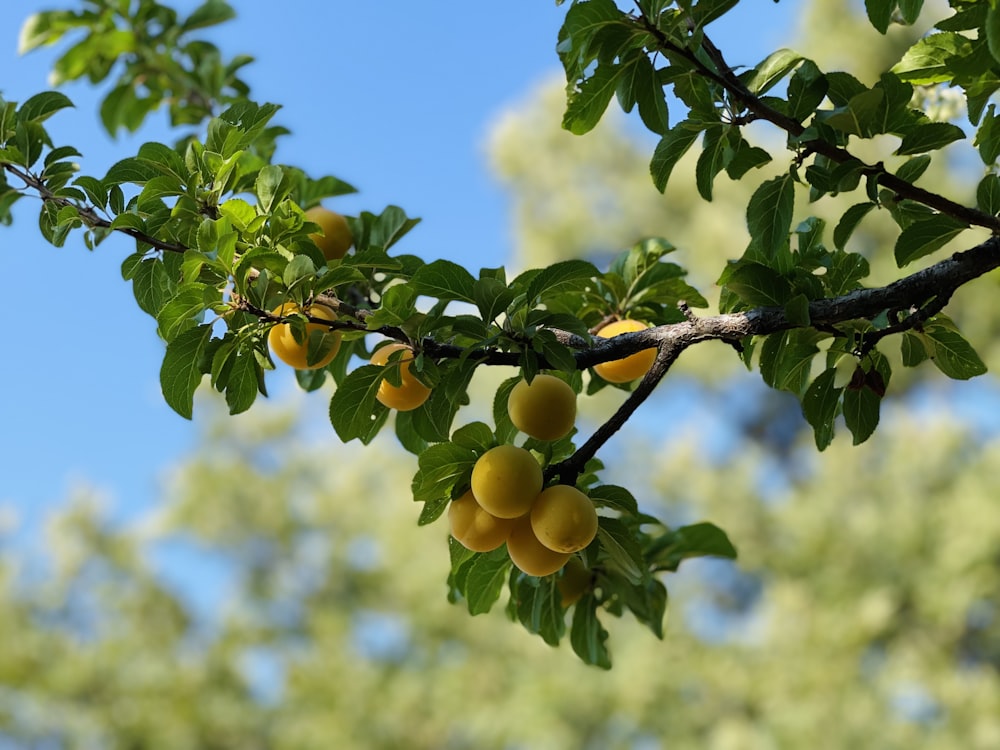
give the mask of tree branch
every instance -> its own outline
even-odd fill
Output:
[[[753,119],[766,120],[798,140],[807,130],[799,121],[769,106],[745,86],[725,60],[721,52],[707,37],[703,37],[702,47],[718,69],[714,71],[688,49],[675,43],[641,11],[638,18],[642,28],[654,38],[660,51],[682,57],[702,74],[724,88],[731,98],[751,113]],[[881,163],[873,165],[865,163],[845,149],[820,138],[800,142],[807,151],[821,155],[838,164],[855,162],[861,165],[861,172],[902,197],[917,202],[972,225],[985,227],[996,233],[1000,233],[1000,218],[957,203],[943,196],[921,188],[889,172]]]
[[[0,162],[0,167],[18,178],[28,187],[37,192],[42,201],[60,207],[72,207],[86,226],[92,229],[97,228],[120,232],[140,242],[147,244],[156,249],[169,252],[185,253],[189,248],[173,243],[163,241],[130,227],[113,227],[111,222],[99,215],[96,208],[92,206],[82,206],[71,200],[54,194],[45,184],[43,180],[13,164],[6,162]]]

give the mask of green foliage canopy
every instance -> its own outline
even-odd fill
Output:
[[[711,40],[709,27],[737,2],[639,2],[627,12],[610,0],[570,2],[556,47],[568,81],[563,128],[582,135],[597,126],[613,98],[659,138],[649,161],[653,186],[664,191],[685,154],[701,144],[694,171],[695,192],[712,202],[720,175],[753,185],[744,211],[748,245],[719,270],[718,314],[697,316],[709,302],[670,258],[675,246],[665,239],[644,239],[618,254],[606,269],[574,258],[509,276],[504,268],[472,269],[397,252],[397,245],[417,223],[396,205],[350,218],[355,252],[329,262],[311,240],[304,209],[354,189],[345,181],[273,162],[276,139],[288,132],[273,122],[279,107],[254,102],[237,74],[250,58],[228,60],[195,33],[234,15],[223,0],[209,0],[185,17],[152,0],[129,3],[94,0],[85,12],[49,11],[30,18],[20,39],[23,52],[84,32],[56,63],[56,80],[117,78],[100,111],[106,130],[137,129],[151,111],[166,102],[172,122],[186,131],[175,144],[148,143],[98,177],[78,173],[76,147],[52,144],[44,122],[72,102],[59,91],[42,92],[20,103],[0,102],[0,220],[7,221],[11,204],[28,193],[41,197],[40,231],[57,247],[78,229],[92,248],[116,233],[133,238],[136,250],[121,265],[140,307],[155,318],[166,347],[161,372],[162,396],[182,417],[192,417],[195,391],[207,377],[235,415],[250,409],[274,366],[265,341],[270,328],[287,322],[300,340],[311,322],[341,333],[344,344],[329,367],[298,373],[304,390],[334,382],[329,418],[339,438],[369,444],[390,420],[375,394],[392,369],[366,366],[372,334],[406,343],[418,353],[413,368],[434,393],[424,406],[393,420],[400,443],[420,458],[412,485],[422,524],[433,523],[466,487],[475,458],[494,445],[516,438],[503,406],[510,379],[497,390],[492,423],[455,424],[476,371],[483,366],[512,366],[529,379],[542,369],[561,371],[577,392],[593,393],[609,386],[591,367],[654,346],[657,360],[613,416],[584,441],[525,442],[545,463],[546,480],[579,485],[602,511],[600,534],[581,556],[595,574],[595,586],[575,607],[567,630],[554,580],[521,575],[503,555],[452,549],[449,587],[475,614],[491,608],[507,585],[520,623],[552,643],[567,634],[576,653],[589,663],[611,666],[599,613],[630,613],[660,636],[667,597],[659,573],[690,557],[736,555],[724,532],[708,524],[670,527],[641,511],[630,489],[601,483],[598,452],[642,405],[685,350],[707,341],[723,341],[772,388],[794,394],[821,450],[831,445],[840,418],[857,445],[875,433],[894,365],[882,350],[897,341],[906,368],[930,361],[946,376],[963,380],[983,373],[986,365],[944,310],[961,287],[1000,265],[1000,183],[993,171],[1000,147],[993,93],[1000,87],[997,7],[960,0],[869,86],[847,71],[825,71],[798,52],[780,49],[750,69],[738,73]],[[968,205],[918,183],[947,146],[970,139],[987,169]],[[858,227],[883,210],[897,226],[890,254],[900,273],[890,285],[865,287],[871,263],[848,247]],[[966,126],[928,116],[914,87],[949,86],[965,96]],[[917,21],[923,2],[866,2],[869,23],[879,32]],[[840,194],[855,201],[833,222],[803,212],[803,192],[810,204]],[[653,327],[607,340],[593,337],[603,324],[622,316],[641,319]],[[269,312],[288,300],[304,308],[316,300],[338,312],[337,321]],[[896,140],[892,159],[874,162],[864,158],[864,144],[886,136]],[[781,149],[753,143],[749,125],[766,125],[784,141]],[[969,249],[913,271],[958,239]],[[319,343],[310,346],[310,363],[322,356]]]

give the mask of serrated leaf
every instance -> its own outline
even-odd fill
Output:
[[[505,311],[518,294],[502,281],[492,278],[480,278],[475,281],[473,292],[475,303],[483,320],[488,323],[493,322]]]
[[[823,451],[832,441],[835,430],[835,420],[839,410],[840,401],[843,389],[835,387],[836,368],[829,368],[819,375],[810,385],[802,399],[802,408],[804,417],[813,429],[815,442],[818,450]]]
[[[720,284],[734,292],[746,303],[753,306],[782,306],[791,297],[792,289],[788,281],[772,268],[754,262],[740,262],[727,268],[720,280]]]
[[[923,37],[910,47],[899,62],[890,70],[903,80],[922,85],[947,82],[956,75],[952,69],[952,60],[968,59],[973,52],[972,42],[966,36],[953,32],[940,32]]]
[[[363,443],[369,442],[378,431],[385,419],[388,410],[376,400],[377,391],[382,378],[384,367],[367,365],[357,368],[341,381],[330,402],[329,414],[332,425],[343,443],[357,438]]]
[[[788,49],[779,49],[757,65],[753,71],[745,77],[745,85],[753,93],[759,95],[770,89],[795,68],[804,59],[802,55]]]
[[[853,444],[858,445],[864,442],[873,434],[879,422],[881,397],[867,387],[849,388],[843,393],[843,412],[846,425],[853,435]]]
[[[900,145],[895,152],[896,155],[907,155],[920,154],[941,148],[951,143],[965,138],[965,134],[962,129],[950,123],[938,122],[930,122],[918,126],[909,132],[903,137]]]
[[[638,506],[635,498],[628,489],[614,485],[598,485],[587,490],[587,495],[598,504],[627,514],[634,515],[638,514]]]
[[[1000,62],[1000,7],[991,3],[986,13],[986,21],[985,28],[988,47],[995,61]]]
[[[540,635],[546,643],[553,646],[557,645],[565,631],[565,618],[563,609],[556,594],[557,584],[551,576],[538,580],[524,578],[516,588],[516,611],[519,620],[529,632]]]
[[[475,304],[475,278],[463,267],[450,261],[440,259],[419,268],[409,282],[416,294],[429,296],[442,300],[459,300]]]
[[[477,454],[483,453],[496,444],[493,432],[488,425],[482,422],[471,422],[454,431],[451,437],[451,442],[456,445],[472,451]]]
[[[987,373],[986,366],[968,341],[951,325],[938,323],[925,326],[921,337],[928,346],[928,352],[933,362],[943,374],[954,379],[966,379]]]
[[[570,642],[574,652],[587,664],[593,665],[605,669],[611,669],[611,658],[606,646],[608,634],[601,624],[597,616],[597,608],[596,601],[593,595],[587,594],[575,605],[570,635]]]
[[[747,210],[747,223],[751,236],[756,242],[762,252],[769,258],[775,257],[781,250],[787,241],[794,210],[794,181],[789,173],[765,182],[759,186],[751,198]]]
[[[866,12],[870,22],[883,36],[887,31],[892,16],[892,12],[896,6],[897,0],[865,0],[865,4]]]
[[[567,108],[563,118],[563,127],[576,135],[582,135],[593,129],[601,119],[615,92],[621,67],[609,62],[599,64],[593,74],[578,84],[568,97]]]
[[[1000,177],[994,174],[988,174],[982,179],[977,187],[977,206],[979,210],[987,214],[995,216],[1000,213]]]
[[[489,611],[500,596],[511,563],[505,548],[496,551],[476,556],[469,565],[465,578],[465,586],[462,592],[471,615],[483,614]]]
[[[944,246],[968,227],[967,223],[943,214],[937,214],[926,218],[917,220],[902,230],[895,244],[894,254],[897,265],[903,267],[913,261],[936,251]]]
[[[870,202],[866,202],[853,205],[845,211],[834,230],[833,235],[834,244],[836,248],[843,250],[848,240],[861,221],[876,205]]]
[[[580,289],[591,283],[592,279],[600,275],[596,267],[590,262],[579,260],[559,261],[541,270],[532,280],[528,288],[527,297],[530,302],[538,302],[567,291]]]
[[[252,353],[242,353],[232,359],[227,381],[225,395],[226,402],[232,415],[244,412],[254,403],[258,392],[259,366]]]
[[[42,122],[61,109],[74,106],[71,100],[64,94],[54,91],[47,91],[32,96],[21,104],[17,114],[22,121]]]
[[[183,332],[167,345],[160,371],[161,389],[166,403],[181,416],[190,420],[193,415],[193,395],[204,374],[201,365],[202,355],[211,337],[212,325],[201,325]]]
[[[662,193],[666,187],[672,170],[683,155],[688,151],[699,135],[700,129],[686,119],[670,130],[659,142],[655,149],[650,165],[650,170],[655,187]]]
[[[222,23],[235,17],[235,11],[223,0],[207,0],[195,9],[184,21],[181,27],[184,31],[190,31],[195,29],[208,27]]]
[[[703,149],[696,163],[696,188],[703,199],[710,202],[712,198],[714,181],[719,172],[724,168],[727,154],[727,144],[722,126],[714,126],[706,130],[703,142]]]
[[[641,583],[647,574],[645,563],[642,552],[634,535],[624,523],[617,519],[599,516],[598,538],[602,555],[608,568],[617,571],[633,584]]]
[[[179,287],[176,291],[156,314],[160,335],[168,342],[174,339],[179,333],[196,324],[196,319],[200,318],[206,308],[206,298],[211,292],[206,285],[199,283],[189,283]]]
[[[932,158],[928,155],[920,155],[908,160],[896,171],[896,176],[910,183],[915,183],[923,174],[929,166]]]
[[[469,448],[450,442],[433,444],[418,457],[418,470],[414,477],[412,487],[415,502],[429,502],[441,497],[447,497],[457,482],[470,473],[477,457],[477,453]]]

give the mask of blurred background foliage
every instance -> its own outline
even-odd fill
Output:
[[[0,748],[270,749],[347,748],[521,748],[769,750],[773,748],[1000,748],[1000,523],[994,483],[1000,472],[1000,404],[994,379],[944,384],[931,368],[895,372],[880,431],[860,449],[842,436],[818,455],[794,398],[762,388],[724,346],[694,349],[603,456],[610,481],[626,482],[650,511],[679,522],[709,519],[726,529],[740,550],[739,562],[695,561],[665,580],[672,596],[663,643],[632,621],[609,622],[615,669],[601,673],[507,622],[502,606],[478,618],[446,602],[447,534],[444,522],[420,529],[408,488],[415,461],[386,438],[367,448],[340,445],[316,413],[321,393],[256,408],[249,416],[204,418],[203,442],[165,475],[155,512],[120,523],[95,493],[79,493],[48,523],[45,558],[24,555],[9,527],[0,562]],[[560,132],[561,85],[549,83],[499,119],[489,141],[492,163],[509,196],[518,255],[510,266],[537,266],[580,255],[602,262],[643,235],[664,235],[678,246],[696,284],[709,294],[716,271],[745,245],[744,208],[751,186],[719,182],[714,203],[703,203],[678,175],[664,197],[653,190],[647,171],[649,146],[625,118],[613,118],[583,139]],[[876,33],[838,0],[806,3],[798,45],[823,67],[847,66],[864,81],[885,61],[856,39]],[[999,363],[995,274],[963,289],[948,308],[993,370]],[[942,191],[964,199],[982,168],[958,153],[947,171],[927,175]],[[851,242],[879,268],[891,244],[891,225],[871,216]],[[602,394],[585,411],[595,421],[615,395]],[[476,379],[484,400],[490,393],[491,372]],[[820,203],[815,212],[833,217],[837,210]]]

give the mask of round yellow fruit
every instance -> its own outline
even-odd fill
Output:
[[[411,372],[411,364],[415,358],[411,348],[401,343],[394,343],[379,348],[372,355],[370,362],[374,365],[385,366],[393,353],[401,351],[406,352],[396,360],[400,369],[401,384],[397,386],[386,380],[381,381],[376,398],[387,407],[402,411],[409,411],[417,408],[425,402],[431,393],[431,389],[418,380]]]
[[[317,233],[310,234],[309,238],[317,245],[327,260],[333,260],[343,258],[354,242],[351,231],[344,216],[321,206],[315,206],[305,211],[305,219],[320,226],[323,234]]]
[[[566,553],[555,552],[544,545],[535,537],[529,517],[525,516],[516,520],[507,539],[507,551],[514,565],[524,573],[534,576],[544,576],[554,573],[563,567],[572,556]]]
[[[568,434],[574,426],[576,414],[576,394],[566,382],[552,375],[537,374],[530,384],[524,379],[517,383],[511,391],[508,401],[508,413],[513,424],[522,432],[539,440],[556,440]]]
[[[584,493],[569,485],[553,485],[540,493],[533,504],[530,513],[530,518],[533,531],[540,542],[551,550],[563,553],[571,553],[585,548],[595,538],[598,528],[598,517],[593,503]]]
[[[511,445],[500,445],[489,450],[478,459],[473,469],[471,480],[471,489],[478,503],[489,513],[499,518],[515,518],[526,515],[543,487],[543,473],[540,465],[528,450]]]
[[[306,337],[301,343],[295,340],[291,327],[288,323],[278,323],[271,328],[268,335],[268,343],[273,354],[287,364],[299,370],[318,369],[324,367],[334,359],[340,347],[341,337],[339,332],[331,332],[322,323],[306,323]],[[314,331],[329,333],[330,347],[316,363],[308,364],[308,351],[309,341]],[[337,316],[334,311],[322,305],[314,305],[301,311],[312,317],[335,322]],[[286,316],[300,311],[299,305],[287,301],[271,312],[275,315]]]
[[[577,556],[571,556],[564,568],[562,574],[556,583],[560,593],[562,606],[567,607],[571,606],[581,599],[584,594],[592,587],[594,575]]]
[[[488,552],[498,548],[505,542],[514,523],[514,519],[501,519],[490,514],[479,505],[470,489],[450,503],[448,511],[451,535],[467,549],[478,552]]]
[[[657,352],[656,347],[642,350],[625,358],[598,364],[593,367],[594,371],[605,380],[612,383],[627,383],[644,376],[655,360]],[[595,334],[603,338],[611,338],[620,334],[645,330],[648,326],[641,321],[627,319],[610,323]]]

